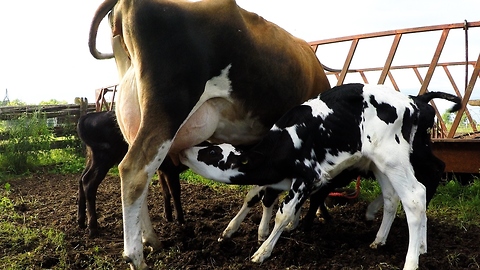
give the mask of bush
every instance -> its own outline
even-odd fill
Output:
[[[52,131],[48,129],[45,116],[39,113],[35,113],[31,115],[25,115],[14,121],[10,121],[7,126],[8,138],[3,144],[2,147],[3,152],[0,161],[1,168],[5,168],[9,173],[20,174],[27,172],[33,168],[38,164],[39,159],[46,155],[50,149],[50,145],[53,140],[53,135]]]

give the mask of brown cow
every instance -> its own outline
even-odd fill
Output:
[[[112,9],[113,35],[118,35],[131,61],[131,65],[122,78],[116,112],[121,130],[130,145],[129,151],[119,166],[122,185],[122,199],[124,234],[124,255],[133,269],[146,269],[141,242],[158,243],[150,223],[146,201],[148,185],[153,174],[168,154],[175,160],[180,151],[206,140],[216,143],[250,144],[259,140],[285,111],[331,87],[322,67],[308,43],[294,37],[281,28],[257,15],[241,8],[232,0],[207,0],[198,2],[151,0],[138,1],[128,0],[107,0],[98,9],[93,19],[89,43],[92,54],[99,59],[112,56],[99,53],[95,47],[96,30],[103,17]]]

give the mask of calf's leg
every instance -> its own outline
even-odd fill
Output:
[[[84,184],[83,186],[85,176],[86,176],[91,169],[92,160],[87,154],[86,166],[81,175],[79,182],[77,201],[77,221],[80,228],[86,228],[86,199],[84,189]]]
[[[157,173],[159,178],[159,182],[162,190],[162,194],[164,203],[164,215],[165,219],[169,222],[173,222],[172,208],[170,203],[171,199],[171,194],[167,183],[168,179],[166,175],[160,170],[158,170]]]
[[[383,202],[384,206],[383,211],[383,216],[381,224],[374,241],[370,246],[373,250],[381,246],[385,245],[392,224],[395,218],[396,213],[399,201],[399,198],[387,176],[380,171],[374,169],[374,173],[377,180],[378,181],[382,191],[382,200],[376,199],[375,202],[374,207],[370,208],[371,211],[375,210],[379,202]],[[367,214],[369,211],[367,208]]]
[[[303,179],[294,179],[292,181],[291,190],[282,203],[276,215],[275,221],[275,225],[272,231],[267,239],[260,247],[255,253],[252,257],[253,262],[261,263],[270,256],[276,243],[281,235],[281,234],[285,228],[289,223],[293,222],[297,211],[299,211],[302,205],[310,194],[311,188],[307,187]]]
[[[265,186],[255,186],[249,190],[244,200],[244,202],[241,208],[237,214],[229,223],[226,229],[222,233],[218,240],[220,242],[231,237],[239,228],[241,223],[245,218],[248,213],[252,207],[260,201],[265,193]],[[263,222],[263,217],[262,220]]]
[[[185,220],[183,210],[181,203],[181,191],[179,174],[187,169],[187,167],[183,165],[175,165],[171,159],[167,157],[160,167],[162,174],[159,173],[160,178],[163,192],[164,194],[168,194],[168,199],[164,197],[165,211],[165,215],[166,219],[170,221],[173,220],[172,215],[172,211],[171,207],[170,200],[173,199],[173,203],[175,210],[177,220],[180,224],[184,224]]]
[[[85,222],[85,206],[86,208],[86,212],[88,228],[89,232],[88,233],[90,237],[96,237],[99,233],[99,229],[96,208],[96,197],[99,185],[104,179],[110,168],[114,166],[114,162],[104,156],[102,152],[92,152],[92,156],[87,156],[87,165],[81,178],[80,182],[78,207],[79,211],[78,217],[79,223]]]
[[[389,166],[388,170],[374,171],[380,183],[384,200],[384,209],[389,209],[393,210],[393,205],[395,205],[395,211],[398,204],[398,198],[400,198],[407,217],[409,232],[409,244],[404,266],[404,270],[418,269],[418,265],[419,255],[426,252],[427,248],[426,235],[426,227],[427,223],[426,210],[426,191],[424,186],[416,180],[412,166],[406,168],[399,165],[400,166]],[[377,244],[384,244],[390,228],[391,223],[381,231],[385,221],[382,220],[382,224],[375,240],[372,244],[372,247],[376,247]],[[388,194],[391,194],[390,188],[393,189],[393,193],[398,194],[388,198]],[[390,207],[390,200],[393,200],[392,207]],[[394,214],[389,214],[384,212],[384,220],[385,214],[394,216]]]

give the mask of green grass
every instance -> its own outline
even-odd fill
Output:
[[[188,183],[195,184],[206,185],[211,187],[215,190],[221,190],[223,188],[235,189],[241,191],[247,191],[251,186],[229,185],[222,183],[213,181],[209,179],[207,179],[197,174],[196,174],[190,170],[188,170],[180,174],[180,179],[187,181]]]
[[[476,178],[473,183],[463,187],[458,181],[451,180],[439,187],[434,197],[430,203],[429,208],[427,213],[432,216],[446,218],[456,222],[460,228],[467,225],[473,225],[480,226],[480,216],[479,212],[480,206],[480,179]]]

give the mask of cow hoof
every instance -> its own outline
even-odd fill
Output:
[[[155,239],[150,240],[145,242],[144,244],[145,246],[150,248],[150,252],[154,252],[162,249],[162,244],[159,240],[155,238]]]
[[[122,254],[122,256],[126,263],[129,264],[131,270],[148,270],[150,269],[146,263],[144,261],[140,262],[140,263],[137,268],[133,263],[133,260],[129,257],[124,254]]]

